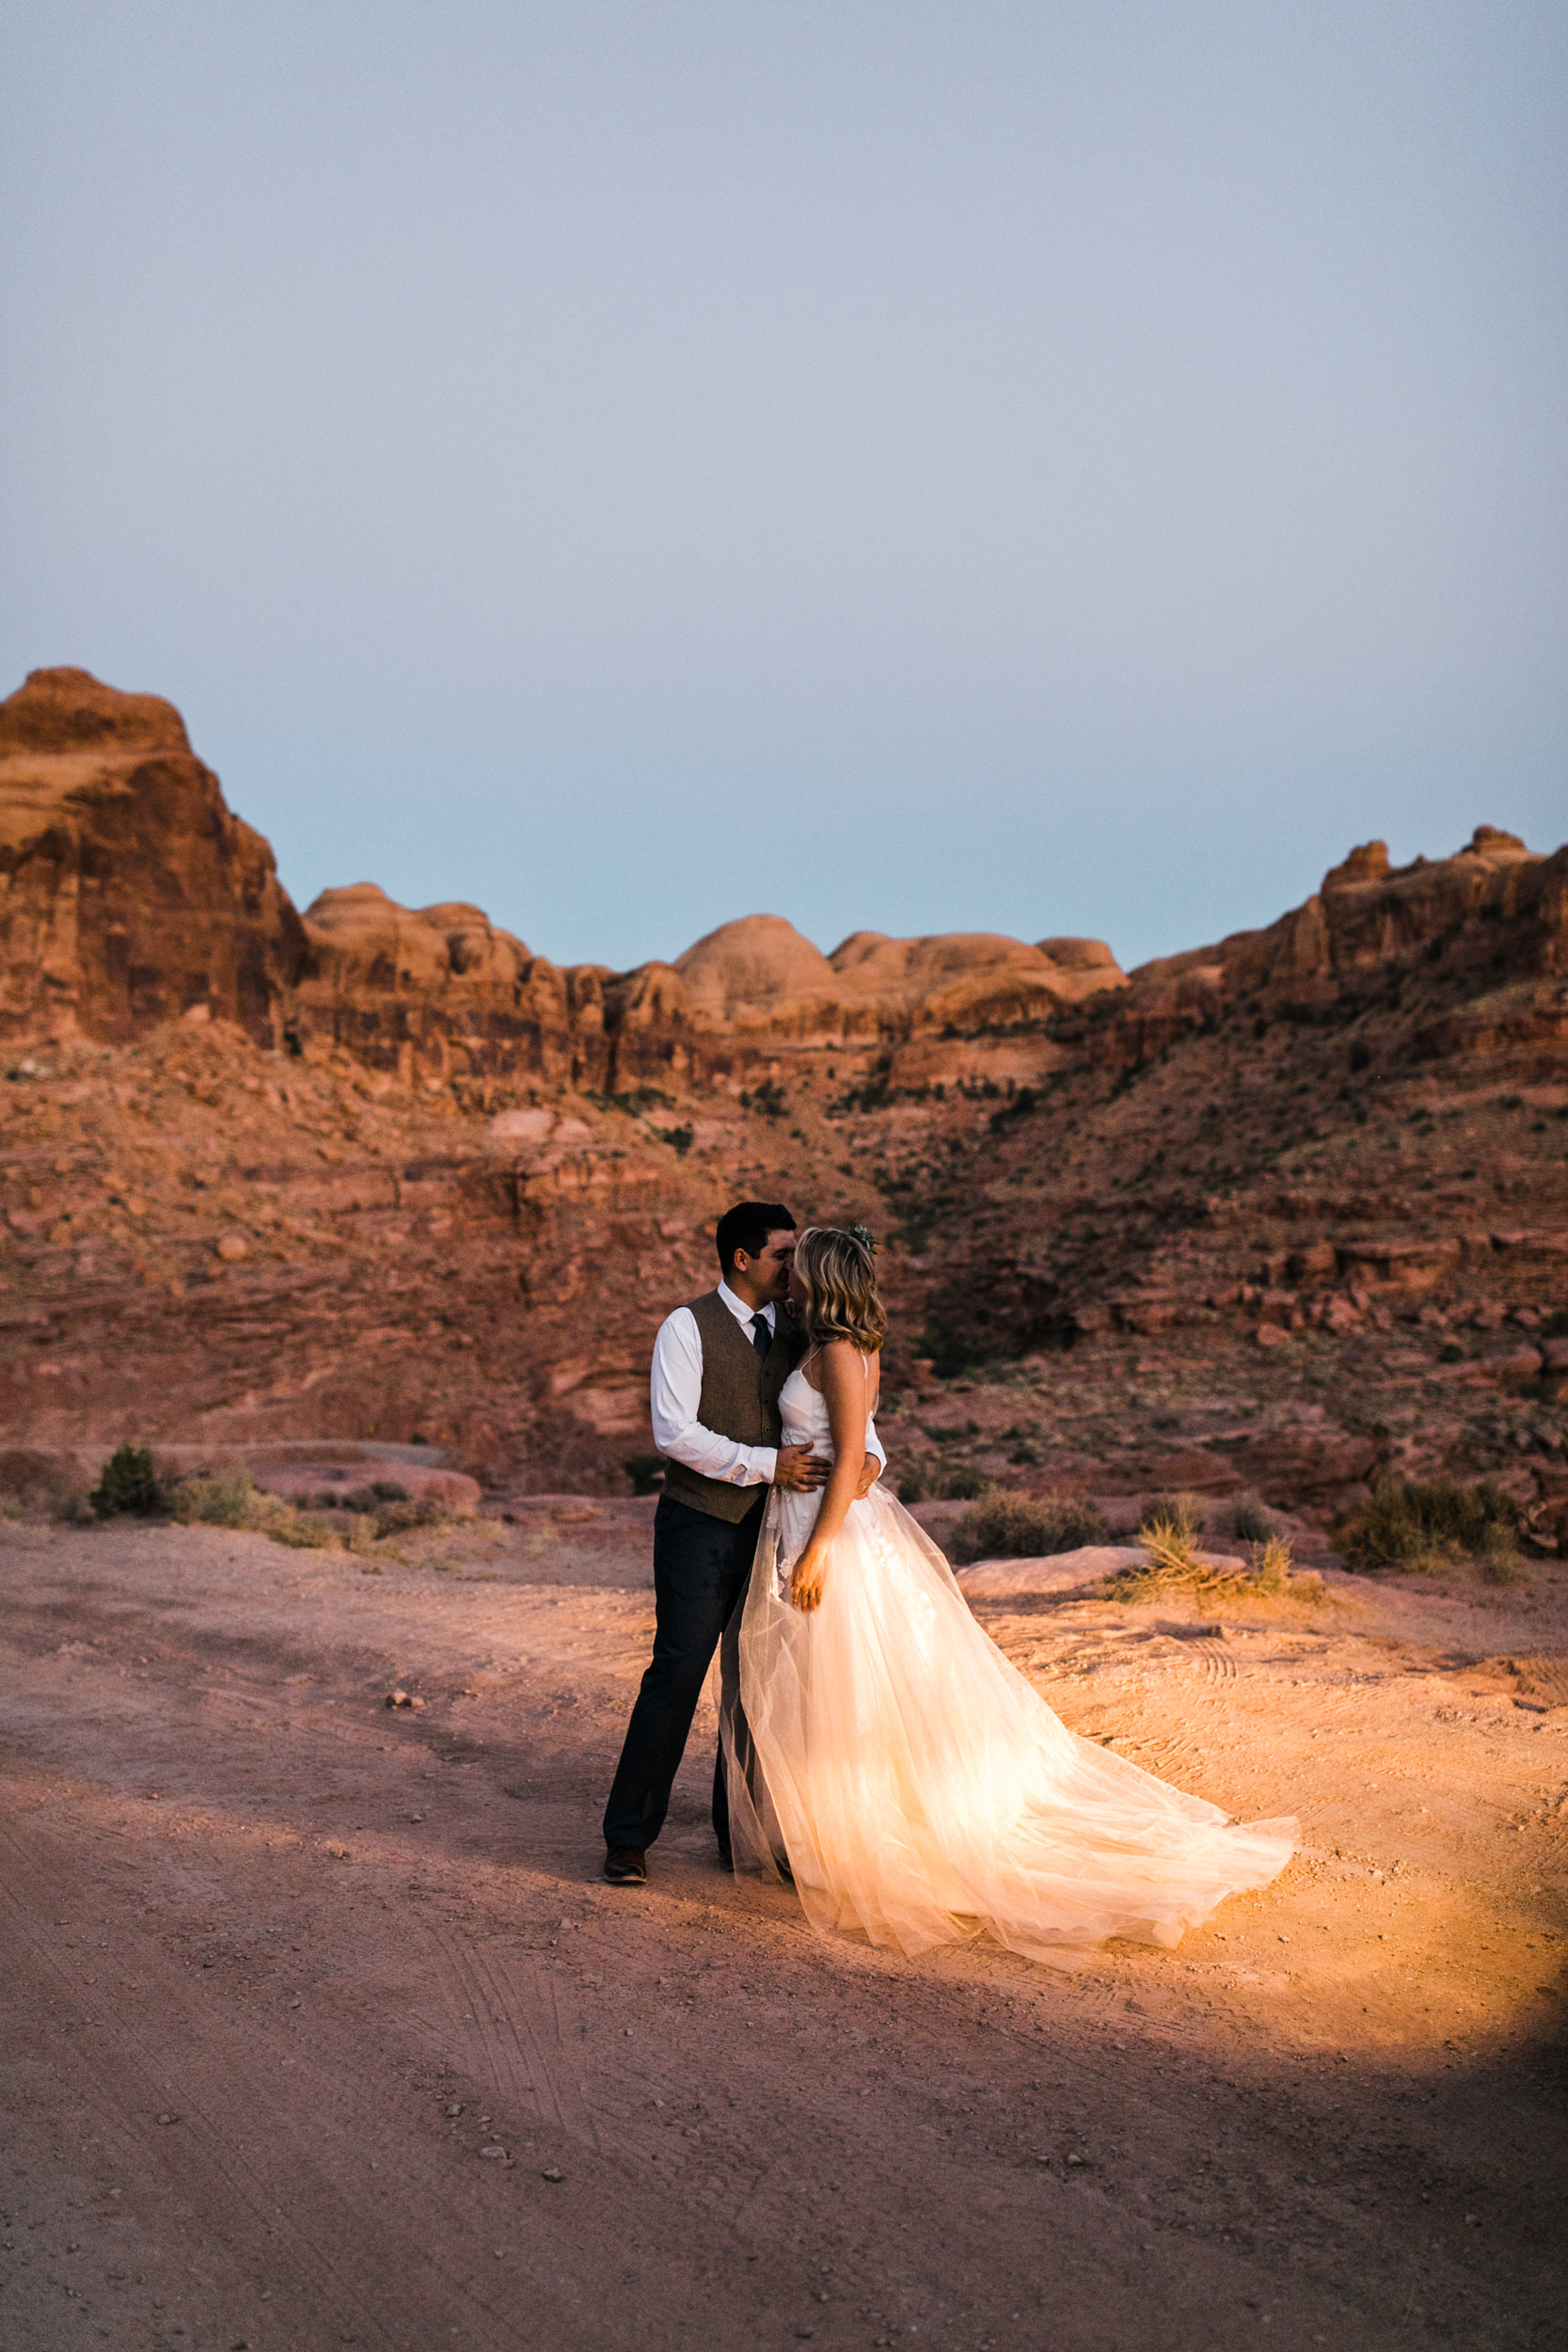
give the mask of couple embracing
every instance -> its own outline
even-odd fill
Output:
[[[1292,1852],[1297,1826],[1289,1819],[1243,1825],[1069,1730],[974,1621],[942,1554],[888,1490],[874,1421],[885,1322],[868,1235],[819,1226],[800,1233],[782,1203],[741,1202],[718,1221],[719,1287],[669,1316],[655,1344],[651,1390],[654,1435],[668,1470],[655,1521],[656,1635],[604,1817],[608,1879],[641,1883],[715,1649],[721,1657],[721,1735],[712,1815],[721,1862],[792,1883],[815,1928],[858,1933],[911,1953],[983,1934],[1034,1959],[1070,1968],[1111,1936],[1172,1946],[1228,1894],[1268,1883]]]

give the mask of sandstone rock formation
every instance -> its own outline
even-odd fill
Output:
[[[309,953],[290,1010],[295,1034],[328,1039],[372,1067],[394,1073],[405,1083],[504,1073],[571,1085],[599,1085],[604,1078],[602,973],[590,966],[565,973],[531,954],[524,944],[471,905],[451,901],[414,912],[399,906],[374,884],[363,882],[322,892],[304,916]]]
[[[1536,984],[1568,973],[1568,848],[1549,857],[1530,852],[1518,837],[1482,824],[1465,847],[1449,858],[1392,868],[1384,842],[1363,844],[1326,875],[1318,894],[1268,927],[1138,967],[1120,1021],[1107,1027],[1098,1043],[1102,1059],[1134,1059],[1243,1000],[1256,997],[1255,1014],[1313,1019],[1369,999],[1418,971],[1430,1001],[1430,1024],[1412,1050],[1434,1056],[1464,1049],[1468,1037],[1483,1052],[1511,1041],[1552,1053],[1568,1041],[1568,1007],[1544,1004]]]
[[[1220,1498],[1247,1486],[1322,1518],[1390,1468],[1505,1477],[1533,1511],[1568,1509],[1560,1395],[1568,1328],[1568,850],[1545,858],[1485,826],[1456,856],[1394,870],[1380,843],[1354,850],[1307,903],[1267,927],[1122,975],[1100,942],[855,934],[825,956],[778,916],[725,924],[672,963],[559,969],[467,904],[404,910],[369,882],[324,893],[301,922],[277,883],[265,845],[230,815],[168,706],[55,671],[0,706],[0,1006],[10,1050],[0,1082],[0,1414],[23,1453],[129,1435],[213,1446],[432,1438],[488,1475],[542,1491],[626,1489],[624,1464],[647,1452],[646,1353],[664,1309],[711,1279],[713,1215],[740,1193],[788,1200],[802,1217],[865,1217],[879,1233],[893,1323],[885,1386],[900,1476],[1076,1485],[1108,1496],[1180,1484]]]
[[[1068,939],[1038,946],[979,934],[901,941],[858,932],[829,959],[781,917],[758,914],[721,926],[674,961],[617,974],[603,966],[555,967],[467,903],[405,910],[370,882],[323,891],[301,921],[277,882],[267,846],[227,810],[215,777],[192,755],[178,712],[154,697],[119,694],[78,670],[38,672],[0,710],[0,853],[8,872],[0,1011],[10,1035],[130,1036],[186,1010],[234,1020],[261,1041],[317,1039],[406,1084],[527,1082],[605,1092],[747,1083],[825,1049],[852,1057],[847,1075],[868,1075],[877,1055],[919,1039],[1028,1026],[1054,1009],[1124,984],[1103,944]]]
[[[179,712],[156,696],[117,693],[81,670],[37,671],[0,707],[0,1035],[12,1041],[73,1036],[122,1041],[183,1014],[231,1020],[262,1043],[276,1041],[283,1001],[298,976],[307,945],[299,918],[277,882],[269,845],[226,808],[216,777],[192,754]]]

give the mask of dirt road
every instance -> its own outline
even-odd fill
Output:
[[[1215,1628],[1070,1595],[975,1606],[1070,1724],[1244,1815],[1299,1812],[1307,1848],[1276,1888],[1232,1903],[1176,1954],[1120,1947],[1069,1978],[979,1946],[920,1963],[813,1937],[790,1896],[723,1878],[705,1825],[710,1743],[696,1740],[645,1891],[598,1883],[597,1816],[650,1628],[645,1506],[541,1502],[515,1525],[432,1538],[386,1569],[212,1529],[3,1527],[0,1960],[6,1987],[0,2343],[9,2352],[87,2346],[305,2352],[340,2344],[431,2349],[910,2345],[911,2352],[1169,2352],[1169,2348],[1561,2345],[1561,1865],[1568,1822],[1568,1584],[1554,1565],[1516,1590],[1341,1588],[1333,1606]],[[388,1710],[394,1685],[425,1704]]]

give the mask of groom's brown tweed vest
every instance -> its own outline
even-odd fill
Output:
[[[714,1290],[689,1303],[703,1344],[703,1379],[697,1417],[703,1426],[739,1444],[777,1448],[782,1440],[779,1392],[805,1349],[805,1333],[776,1307],[774,1337],[766,1359],[760,1358],[745,1330]],[[737,1524],[761,1500],[766,1490],[756,1486],[736,1486],[702,1475],[673,1460],[667,1462],[663,1493],[710,1516]]]

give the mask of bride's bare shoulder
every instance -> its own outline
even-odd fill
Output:
[[[852,1380],[859,1386],[864,1380],[867,1362],[866,1355],[849,1340],[836,1339],[825,1343],[816,1353],[816,1367],[825,1382],[837,1383]]]

